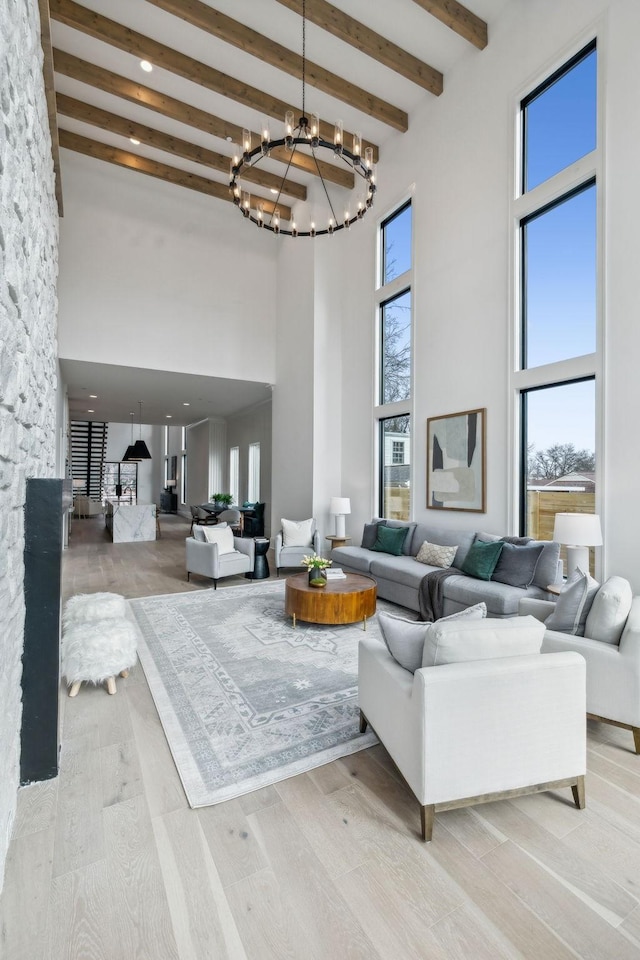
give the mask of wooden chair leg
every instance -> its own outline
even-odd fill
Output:
[[[421,820],[422,840],[429,843],[432,839],[435,813],[435,805],[421,805]]]
[[[120,672],[120,677],[125,678],[127,678],[129,675],[129,670],[127,669],[125,669]]]
[[[107,690],[110,695],[115,695],[117,692],[115,676],[110,676],[112,677],[107,678],[106,682]]]
[[[635,752],[640,755],[640,727],[632,727],[632,730],[634,742]]]
[[[70,688],[68,693],[69,697],[75,697],[79,690],[81,685],[81,681],[77,680],[79,681],[74,681]]]
[[[585,781],[584,776],[579,776],[575,785],[572,785],[572,791],[575,804],[578,809],[585,809]]]
[[[359,725],[359,732],[362,733],[366,732],[368,722],[362,710],[360,710]]]

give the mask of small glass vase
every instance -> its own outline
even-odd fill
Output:
[[[309,586],[317,588],[325,587],[327,583],[327,577],[325,569],[314,567],[310,567],[308,571],[308,580]]]

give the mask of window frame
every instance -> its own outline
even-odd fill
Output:
[[[526,520],[527,449],[522,396],[534,390],[549,388],[592,379],[595,383],[596,510],[602,517],[604,500],[603,433],[604,364],[603,359],[604,331],[604,172],[604,77],[606,67],[597,35],[592,32],[584,34],[541,73],[545,78],[534,87],[521,90],[513,99],[513,139],[515,151],[510,209],[511,235],[511,314],[513,321],[510,325],[510,384],[511,456],[509,526],[523,534]],[[593,185],[596,191],[596,324],[594,352],[529,368],[525,367],[525,318],[523,314],[525,255],[522,226],[552,207]],[[524,188],[526,181],[524,127],[524,107],[595,49],[597,53],[596,104],[596,148],[527,192]]]
[[[416,313],[415,292],[415,198],[412,192],[404,196],[377,221],[377,250],[375,272],[374,360],[372,386],[374,468],[373,509],[382,517],[384,501],[384,457],[383,422],[389,419],[401,416],[409,416],[409,472],[410,478],[409,519],[413,517],[415,488],[413,471],[414,467],[415,379],[415,317]],[[383,343],[383,311],[386,304],[407,291],[410,295],[411,322],[410,343],[411,347],[409,396],[406,400],[382,403]],[[409,269],[388,282],[384,283],[384,231],[388,224],[408,208],[411,208],[411,264]]]

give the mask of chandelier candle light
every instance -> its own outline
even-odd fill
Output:
[[[320,119],[315,113],[308,119],[305,108],[306,22],[306,1],[302,2],[302,114],[295,125],[294,110],[287,110],[284,120],[284,137],[271,139],[268,121],[262,123],[260,144],[253,146],[251,130],[244,129],[241,149],[237,147],[231,162],[230,187],[234,203],[245,217],[262,229],[292,237],[313,237],[336,233],[361,219],[372,205],[376,187],[376,173],[373,161],[373,147],[367,146],[362,157],[362,142],[359,134],[353,134],[352,150],[344,144],[343,120],[336,120],[333,143],[320,136]],[[320,230],[312,220],[308,230],[300,230],[293,220],[290,229],[282,229],[278,204],[293,157],[299,147],[310,151],[329,206],[328,225]],[[264,204],[256,197],[256,212],[252,211],[252,198],[250,192],[240,182],[243,173],[255,166],[277,147],[284,147],[290,155],[273,207],[270,219],[266,221]],[[363,181],[365,188],[354,211],[345,209],[341,217],[337,216],[316,156],[317,149],[329,150],[335,160],[344,162],[349,169]]]

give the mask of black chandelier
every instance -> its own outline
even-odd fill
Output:
[[[285,113],[285,136],[279,139],[271,139],[268,124],[263,122],[260,145],[253,147],[251,130],[243,129],[242,152],[232,157],[230,173],[230,188],[234,203],[244,216],[259,227],[274,233],[295,237],[313,237],[330,234],[350,226],[362,218],[372,205],[376,187],[372,146],[366,147],[362,157],[362,142],[359,134],[354,134],[351,151],[344,145],[343,122],[336,120],[333,143],[320,135],[320,117],[313,113],[308,120],[305,111],[306,15],[306,0],[302,2],[302,115],[294,126],[294,111],[290,110]],[[278,204],[292,160],[299,146],[310,151],[329,206],[330,213],[326,227],[318,229],[313,221],[308,230],[299,230],[294,220],[289,230],[281,226]],[[320,148],[328,150],[364,182],[365,188],[353,213],[348,208],[341,217],[337,216],[315,152]],[[267,222],[264,202],[255,197],[256,209],[252,210],[252,195],[240,183],[241,176],[270,154],[271,149],[283,147],[291,153]]]
[[[133,412],[130,413],[131,419],[131,443],[128,447],[122,459],[122,462],[141,462],[142,460],[151,459],[151,455],[146,444],[142,439],[141,435],[142,419],[142,402],[139,400],[140,420],[140,436],[137,441],[133,442]]]

